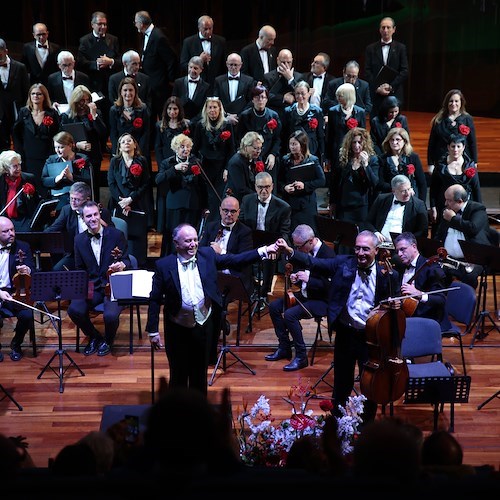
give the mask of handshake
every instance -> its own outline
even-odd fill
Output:
[[[282,254],[289,256],[293,255],[293,250],[287,243],[285,239],[279,238],[276,242],[266,247],[267,257],[271,260],[275,260]]]

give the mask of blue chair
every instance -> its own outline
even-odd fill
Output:
[[[125,236],[125,239],[128,239],[128,226],[126,221],[125,220],[115,216],[112,216],[111,219],[116,228],[122,231]]]

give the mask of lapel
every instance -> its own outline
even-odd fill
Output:
[[[180,298],[181,296],[182,298],[180,281],[178,269],[178,263],[177,254],[176,253],[168,255],[169,261],[167,261],[167,266],[173,282],[178,293]]]

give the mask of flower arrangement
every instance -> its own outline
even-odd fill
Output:
[[[272,134],[274,130],[278,127],[278,123],[276,119],[272,118],[266,124],[267,128],[270,132]]]
[[[133,163],[130,167],[130,173],[135,177],[139,177],[142,173],[142,169],[141,165],[137,164],[138,163]]]
[[[143,119],[139,117],[138,117],[134,119],[132,124],[134,128],[138,129],[143,127]]]
[[[227,130],[226,130],[222,132],[221,131],[220,138],[223,142],[224,141],[228,140],[231,136],[231,132]]]
[[[352,129],[357,127],[358,125],[358,121],[354,118],[350,117],[346,122],[346,124],[347,128]]]
[[[407,167],[407,173],[409,176],[414,175],[415,171],[415,166],[412,164],[408,164]]]
[[[54,123],[54,121],[52,117],[50,116],[44,116],[43,121],[42,119],[42,124],[48,127],[52,126]]]
[[[312,131],[313,130],[317,129],[318,125],[319,124],[317,119],[316,118],[312,118],[308,121],[309,127]]]
[[[279,423],[275,422],[268,399],[262,394],[251,409],[247,411],[247,404],[244,402],[244,411],[238,417],[239,427],[235,426],[240,448],[240,456],[244,464],[274,467],[281,467],[285,465],[288,454],[294,442],[302,436],[311,435],[318,436],[322,434],[325,422],[333,407],[331,400],[327,399],[321,400],[319,407],[325,414],[313,415],[313,409],[307,409],[309,401],[318,397],[310,384],[303,385],[299,379],[298,385],[292,386],[287,397],[282,398],[292,406],[292,416]],[[337,418],[338,428],[338,435],[342,443],[342,453],[346,455],[352,452],[352,445],[354,440],[359,433],[359,425],[362,421],[363,403],[366,399],[362,394],[349,398],[345,408],[340,407],[342,416]]]
[[[201,169],[199,165],[196,164],[191,166],[191,173],[196,176],[200,175],[201,173]]]
[[[259,160],[255,162],[255,172],[257,173],[264,172],[265,168],[263,161]]]
[[[33,184],[26,182],[23,186],[23,193],[29,198],[33,195],[35,194],[35,188]]]
[[[473,167],[468,167],[470,168],[465,169],[464,173],[467,178],[470,179],[475,176],[476,172],[476,169]]]
[[[463,124],[462,124],[460,125],[459,125],[458,129],[460,133],[461,134],[465,136],[469,135],[470,133],[470,128],[467,126]]]
[[[85,166],[86,162],[85,159],[81,158],[78,158],[73,162],[75,167],[79,170],[81,171]]]

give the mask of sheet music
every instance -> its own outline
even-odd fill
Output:
[[[115,301],[116,299],[113,292],[113,277],[126,276],[130,276],[132,281],[131,292],[131,297],[123,297],[123,290],[121,290],[122,293],[118,294],[120,299],[125,298],[149,298],[152,287],[152,283],[154,272],[146,270],[139,269],[137,270],[129,270],[117,272],[110,275],[111,291],[111,300]]]

